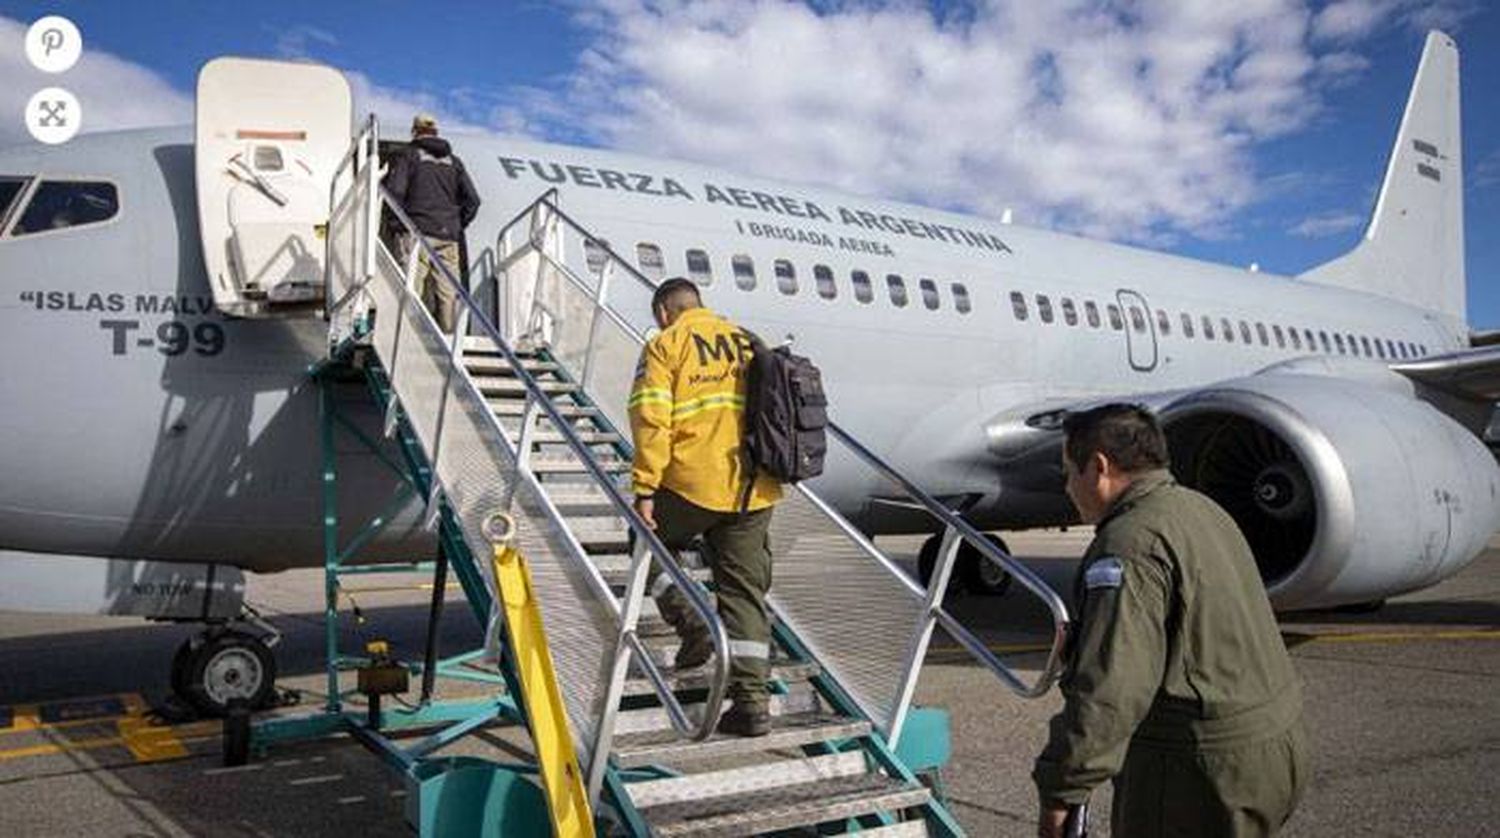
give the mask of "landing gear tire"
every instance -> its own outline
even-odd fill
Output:
[[[950,583],[949,594],[958,589],[985,596],[1000,596],[1007,592],[1011,584],[1011,576],[1002,569],[982,556],[979,551],[964,541],[960,545],[954,570],[954,577]],[[938,551],[941,545],[941,535],[934,535],[925,540],[918,554],[919,577],[924,587],[929,585],[935,569]],[[994,534],[986,534],[987,538],[996,546],[1008,554],[1009,550],[1004,541]]]
[[[173,688],[196,709],[206,716],[219,717],[225,714],[231,702],[242,702],[251,710],[267,706],[274,692],[276,669],[274,656],[265,643],[250,634],[231,630],[204,636],[184,644],[174,658],[172,674]]]
[[[972,593],[984,596],[1002,596],[1008,591],[1012,583],[1012,579],[1009,573],[982,555],[977,549],[965,542],[961,545],[957,558],[958,565],[955,569],[967,590]],[[986,533],[986,538],[995,546],[1008,555],[1010,551],[1005,542],[998,536]]]

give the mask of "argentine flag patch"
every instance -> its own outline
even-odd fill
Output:
[[[1120,559],[1113,557],[1103,557],[1093,562],[1086,570],[1084,580],[1086,588],[1090,590],[1105,588],[1120,588],[1123,582],[1123,566]]]

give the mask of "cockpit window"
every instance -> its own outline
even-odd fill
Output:
[[[25,178],[0,176],[0,230],[3,230],[5,221],[11,209],[23,191],[27,182]]]
[[[116,216],[119,208],[118,191],[114,184],[106,182],[84,181],[43,181],[36,189],[12,231],[12,235],[17,236],[102,222]]]

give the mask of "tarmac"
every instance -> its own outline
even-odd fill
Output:
[[[220,725],[212,720],[157,724],[149,711],[166,696],[170,656],[194,628],[111,618],[0,613],[0,836],[403,836],[412,834],[402,817],[406,794],[401,778],[347,737],[281,745],[241,768],[222,766]],[[1314,773],[1307,793],[1284,836],[1500,835],[1500,583],[1499,538],[1467,570],[1431,589],[1393,599],[1377,612],[1283,615],[1282,627],[1304,685]],[[1035,802],[1028,772],[1061,699],[1055,690],[1036,700],[1017,699],[952,643],[938,636],[921,675],[916,702],[951,711],[953,756],[940,781],[954,812],[971,836],[1034,835]],[[294,571],[250,580],[249,598],[285,635],[277,650],[281,686],[300,692],[302,704],[278,712],[310,713],[324,702],[321,571]],[[343,615],[339,632],[346,649],[379,635],[413,656],[421,647],[427,616],[425,577],[370,578],[354,596],[364,621]],[[1014,591],[998,598],[960,597],[950,609],[998,652],[1024,669],[1037,667],[1039,612]],[[1012,537],[1015,552],[1059,588],[1066,586],[1087,531]],[[480,634],[473,618],[455,606],[443,623],[442,644],[446,651],[475,645]],[[1094,835],[1107,835],[1108,789],[1096,793]],[[486,734],[488,745],[519,757],[525,742]],[[915,554],[917,539],[882,539],[898,556]]]

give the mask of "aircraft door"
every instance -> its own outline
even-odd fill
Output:
[[[332,68],[310,64],[219,57],[205,65],[198,76],[195,139],[196,190],[205,265],[217,307],[226,314],[254,317],[320,313],[324,294],[324,261],[332,175],[351,143],[352,97],[345,76]]]
[[[1152,319],[1150,308],[1142,294],[1128,289],[1117,289],[1117,299],[1123,319],[1128,358],[1131,368],[1139,372],[1149,372],[1157,367],[1159,356],[1156,327]]]

